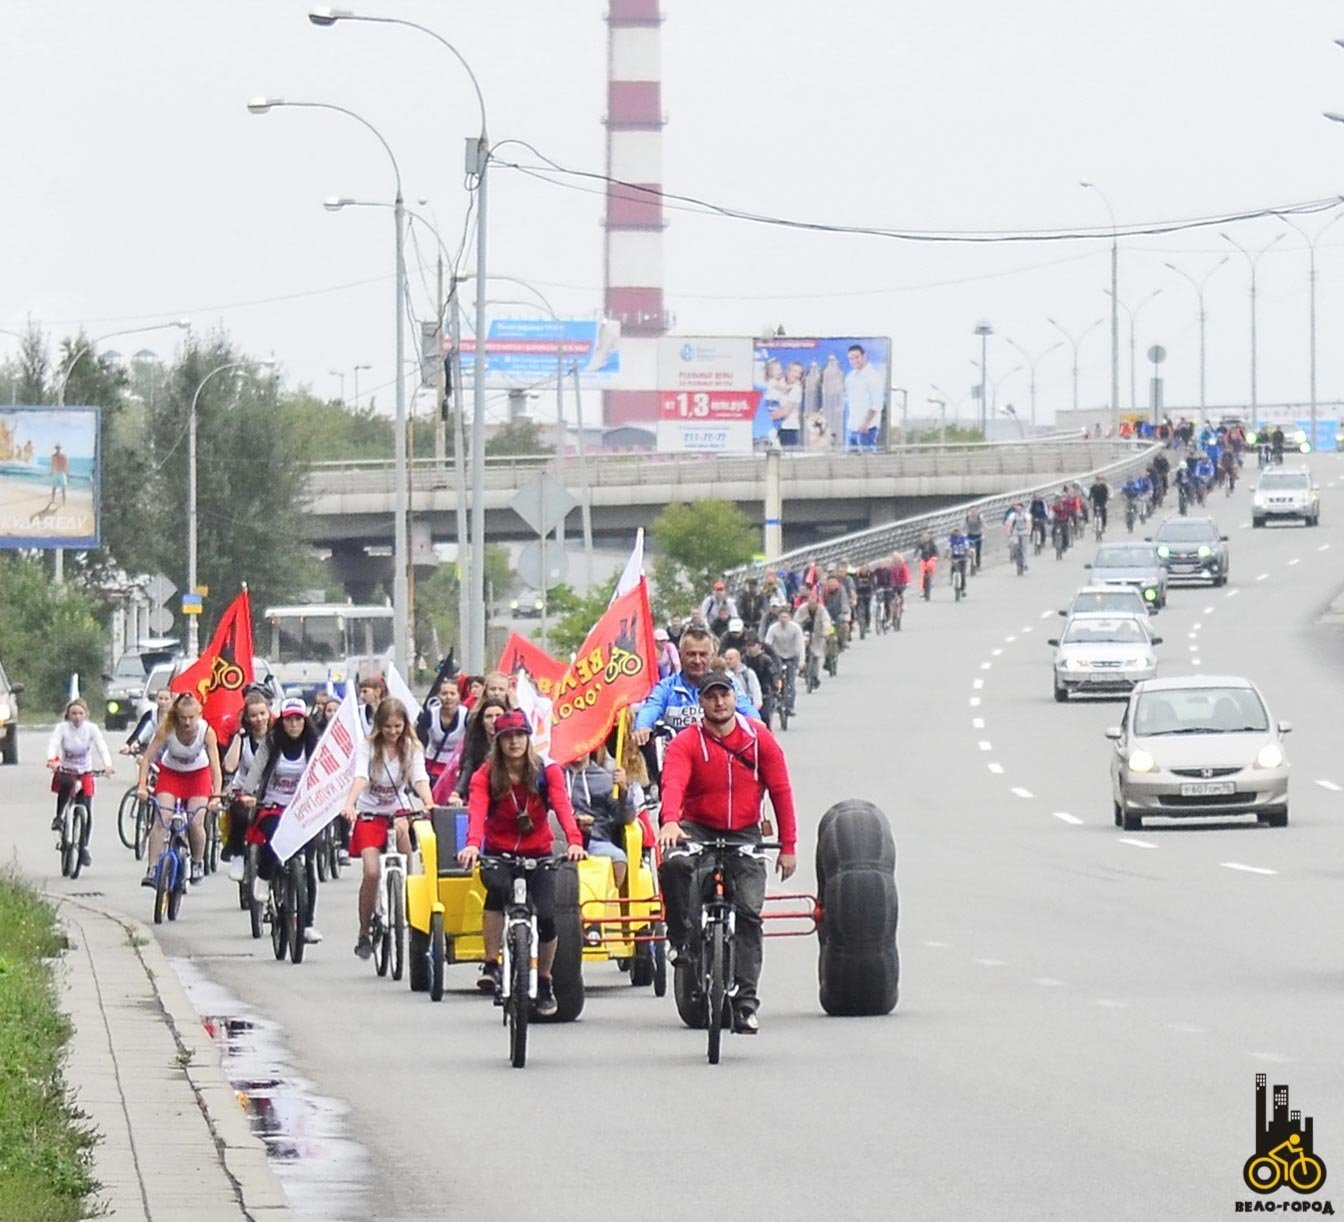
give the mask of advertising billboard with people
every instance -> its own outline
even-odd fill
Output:
[[[20,406],[0,407],[0,548],[49,548],[90,549],[100,545],[99,449],[99,408],[92,406],[64,407]]]
[[[760,397],[753,420],[753,440],[758,447],[775,438],[783,448],[819,451],[877,451],[881,446],[886,423],[889,394],[891,341],[886,338],[859,337],[809,338],[784,336],[754,341],[753,381]]]

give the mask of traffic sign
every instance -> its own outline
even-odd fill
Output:
[[[545,536],[557,527],[578,503],[563,485],[547,472],[540,472],[522,485],[510,503],[510,507],[527,525],[539,535]]]
[[[1167,353],[1165,348],[1160,345],[1154,345],[1148,349],[1147,358],[1154,365],[1160,364],[1166,359]]]
[[[173,614],[165,607],[160,606],[153,609],[147,617],[147,624],[151,631],[161,634],[166,633],[171,627],[173,623]]]
[[[544,566],[541,540],[534,540],[526,544],[520,551],[517,567],[522,580],[535,589],[545,591],[564,581],[568,571],[568,557],[565,551],[557,542],[544,549]]]
[[[201,615],[203,608],[203,596],[199,594],[184,593],[181,598],[181,609],[184,615]]]
[[[160,606],[167,603],[177,591],[177,586],[165,575],[159,573],[149,578],[145,586],[145,593],[152,603]]]

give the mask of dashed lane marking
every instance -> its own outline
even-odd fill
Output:
[[[1011,789],[1012,793],[1022,799],[1031,799],[1035,796],[1032,792],[1022,787],[1018,786]]]
[[[1193,640],[1197,639],[1197,631],[1192,631],[1187,634],[1189,639]],[[1198,626],[1196,624],[1196,629]]]
[[[1056,978],[1048,977],[1039,977],[1033,979],[1033,983],[1043,987],[1062,987],[1064,982]]]
[[[1005,644],[1009,644],[1014,643],[1017,639],[1015,635],[1010,635],[1005,638]]]
[[[1058,613],[1054,610],[1047,610],[1042,613],[1040,617],[1042,620],[1050,618]]]
[[[1211,605],[1203,609],[1203,614],[1208,615],[1213,614],[1215,610],[1214,606]]]
[[[1191,659],[1193,665],[1201,665],[1201,659],[1197,656]]]
[[[1118,843],[1145,849],[1156,849],[1158,846],[1154,843],[1133,838],[1125,837],[1120,837]]]
[[[1256,582],[1262,582],[1269,579],[1270,574],[1266,573],[1262,573],[1255,578]]]
[[[986,967],[995,967],[1006,966],[1006,961],[992,958],[976,958],[972,960],[977,964]]]
[[[1328,551],[1331,545],[1328,542],[1318,546],[1317,551],[1322,552]]]
[[[1023,634],[1027,634],[1033,631],[1032,626],[1028,625],[1022,628],[1021,631]]]
[[[1243,523],[1238,523],[1238,529],[1245,529],[1249,528],[1250,523]]]
[[[979,750],[987,752],[992,750],[992,743],[988,740],[980,740],[978,744]]]
[[[1224,868],[1261,875],[1275,875],[1279,872],[1273,869],[1249,865],[1244,863],[1232,862],[1222,862],[1218,864]]]
[[[1199,653],[1199,647],[1196,643],[1192,643],[1188,645],[1188,650],[1193,653]]]
[[[987,766],[990,772],[998,775],[1002,775],[1004,771],[1002,765],[995,762],[990,762]]]
[[[1084,820],[1066,812],[1053,812],[1053,817],[1071,825],[1081,825]]]
[[[986,671],[992,668],[992,662],[986,661],[981,663],[980,669]]]
[[[996,657],[1001,656],[1003,652],[1003,648],[996,648],[992,650],[992,657]]]
[[[983,729],[985,726],[985,722],[983,718],[976,717],[972,719],[972,726],[976,729]]]
[[[981,704],[981,697],[977,696],[972,696],[969,700],[970,707],[979,707]]]
[[[1324,779],[1319,779],[1315,782],[1318,786],[1332,792],[1341,792],[1341,786],[1330,780]]]
[[[1295,566],[1300,563],[1300,558],[1290,558],[1287,563],[1289,567]]]
[[[924,946],[932,948],[946,948],[950,945],[947,941],[934,940],[924,940]]]
[[[1248,1055],[1258,1060],[1278,1064],[1287,1064],[1293,1062],[1293,1058],[1285,1055],[1273,1052],[1254,1051],[1250,1051]]]
[[[973,690],[979,690],[983,688],[984,684],[983,678],[976,678],[972,684]]]
[[[1225,592],[1225,598],[1229,599],[1235,597],[1240,593],[1240,589],[1232,589]]]

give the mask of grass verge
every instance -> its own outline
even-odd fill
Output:
[[[21,1218],[28,1222],[71,1222],[85,1216],[85,1203],[96,1187],[91,1172],[90,1154],[96,1138],[68,1097],[60,1070],[71,1027],[58,1009],[52,966],[46,961],[58,955],[65,945],[56,923],[54,909],[13,873],[0,874],[0,1218]]]

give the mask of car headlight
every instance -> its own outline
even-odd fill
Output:
[[[1156,601],[1158,593],[1155,587],[1145,587],[1143,590],[1143,597],[1145,601],[1150,602]]]
[[[510,606],[511,610],[516,611],[518,610],[520,605],[518,600],[511,600]]]
[[[1087,668],[1087,663],[1082,659],[1075,657],[1070,657],[1065,660],[1066,669],[1073,671],[1083,670]]]
[[[1141,749],[1137,749],[1128,756],[1127,765],[1130,771],[1138,773],[1145,773],[1153,771],[1156,767],[1154,758],[1147,752]]]
[[[1207,558],[1212,555],[1212,548],[1208,545],[1200,545],[1198,549],[1198,556],[1201,558]]]
[[[1299,446],[1299,452],[1306,454],[1311,451],[1311,447],[1310,443],[1306,441],[1302,441]]]
[[[1279,768],[1284,762],[1284,753],[1277,743],[1271,742],[1262,747],[1256,758],[1257,767],[1268,769]]]
[[[1140,669],[1147,669],[1153,667],[1155,663],[1154,659],[1145,656],[1130,660],[1125,663],[1127,666]]]
[[[1170,549],[1167,545],[1163,544],[1158,546],[1157,553],[1163,559],[1169,558],[1170,554]]]
[[[120,710],[121,706],[119,701],[111,698],[107,703],[107,711],[112,714],[117,714]]]

